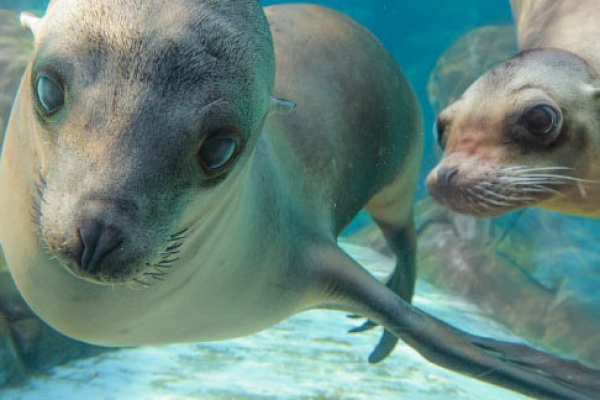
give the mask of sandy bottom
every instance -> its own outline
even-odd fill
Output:
[[[346,334],[347,330],[357,323],[339,312],[311,311],[297,316],[271,329],[249,337],[224,342],[135,348],[106,353],[94,358],[72,362],[54,369],[47,374],[35,376],[21,386],[0,390],[0,398],[13,400],[68,399],[145,399],[149,400],[186,399],[377,399],[519,400],[527,397],[438,368],[424,359],[409,347],[401,343],[390,357],[380,364],[370,365],[365,359],[380,336],[380,329],[360,334]],[[415,302],[421,308],[465,330],[502,339],[512,338],[506,330],[483,317],[477,307],[440,292],[424,282],[419,282]],[[385,273],[392,265],[392,261],[364,248],[347,245],[346,249],[364,265],[377,274]]]

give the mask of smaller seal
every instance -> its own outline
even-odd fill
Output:
[[[600,166],[597,161],[600,157],[600,111],[598,104],[600,93],[600,78],[596,71],[600,66],[595,39],[599,30],[595,24],[578,25],[585,14],[600,15],[600,7],[593,1],[574,2],[557,1],[548,11],[534,2],[513,1],[513,11],[518,21],[520,53],[495,67],[475,81],[458,100],[441,112],[437,119],[438,142],[444,151],[443,158],[427,178],[427,186],[432,197],[442,204],[458,212],[485,217],[497,215],[526,206],[533,206],[570,214],[600,217]]]

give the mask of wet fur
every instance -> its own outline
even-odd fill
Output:
[[[14,103],[0,165],[0,240],[17,287],[34,311],[61,332],[81,340],[115,346],[225,339],[257,332],[299,312],[313,308],[329,308],[360,314],[387,329],[374,354],[374,362],[386,356],[400,337],[433,362],[483,380],[543,398],[590,399],[595,389],[563,377],[561,367],[577,369],[579,376],[599,377],[597,372],[529,348],[466,334],[409,305],[415,280],[412,202],[419,166],[422,136],[419,104],[396,64],[372,35],[351,20],[329,9],[306,5],[277,6],[265,9],[274,39],[274,55],[264,13],[256,1],[148,1],[131,3],[53,0],[43,22],[27,21],[35,36],[36,48]],[[397,258],[397,265],[386,285],[380,283],[336,245],[336,235],[363,206],[376,219]],[[127,240],[102,260],[100,273],[94,276],[74,274],[77,220],[90,215],[120,227]],[[233,125],[243,133],[239,158],[219,181],[212,181],[198,170],[197,149],[211,130]],[[155,58],[158,48],[139,42],[138,29],[146,32],[158,27],[155,38],[171,37],[201,53],[200,71],[220,56],[239,63],[210,71],[205,85],[186,84],[199,76],[185,66],[180,76],[160,68],[179,68],[181,64]],[[43,118],[35,108],[32,80],[39,69],[58,70],[68,90],[64,109],[53,118]],[[199,32],[217,42],[205,47],[186,30],[191,9],[192,23],[217,21],[227,34],[215,36],[200,23]],[[281,116],[281,102],[273,101],[271,95],[296,101],[296,110]],[[155,284],[136,291],[132,286],[148,277]],[[133,46],[142,58],[134,61],[122,45]],[[170,84],[154,86],[155,74]],[[96,13],[94,21],[86,17],[87,11]],[[169,268],[155,270],[165,260]],[[181,91],[166,90],[174,83]],[[166,43],[164,54],[174,47]]]

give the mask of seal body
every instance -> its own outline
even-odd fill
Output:
[[[414,239],[412,201],[421,153],[421,123],[418,102],[398,67],[378,41],[357,23],[330,9],[307,5],[284,5],[262,10],[256,1],[104,1],[53,0],[42,21],[26,15],[21,20],[35,35],[35,47],[13,106],[0,163],[0,240],[17,287],[33,310],[57,330],[86,342],[114,346],[217,340],[258,332],[304,309],[329,308],[356,313],[387,329],[372,359],[378,362],[401,337],[434,363],[538,397],[584,399],[595,389],[555,375],[554,367],[575,367],[570,363],[531,349],[532,360],[522,360],[523,347],[468,335],[410,306],[414,283]],[[399,262],[385,285],[377,281],[336,245],[336,236],[361,208],[365,208],[381,227]],[[596,371],[579,368],[577,373],[599,379]]]
[[[412,229],[411,203],[421,153],[421,122],[415,97],[394,62],[371,34],[347,18],[325,8],[290,6],[266,10],[275,37],[274,50],[263,11],[252,2],[243,6],[208,4],[145,2],[137,12],[110,0],[87,16],[88,4],[72,1],[52,2],[45,18],[36,27],[36,49],[24,77],[13,110],[0,172],[2,191],[11,195],[2,197],[2,243],[16,283],[31,307],[53,326],[71,336],[97,344],[126,345],[221,339],[253,333],[301,310],[318,305],[321,299],[313,293],[315,271],[320,265],[306,260],[314,241],[331,241],[364,205],[391,226]],[[217,177],[202,169],[198,150],[210,135],[234,137],[238,147],[230,166]],[[64,81],[64,106],[48,117],[35,101],[43,94],[38,81],[48,75],[57,82]],[[118,234],[118,245],[104,253],[94,269],[81,266],[89,247],[92,257]],[[298,105],[295,110],[281,117],[271,93],[291,99]],[[226,17],[262,27],[253,38],[242,38],[244,25],[227,21]],[[222,45],[215,36],[235,25],[239,32]],[[118,23],[125,14],[141,30],[134,32]],[[195,11],[186,20],[178,21],[188,7]],[[215,37],[197,36],[214,26]]]
[[[427,179],[428,190],[437,201],[459,212],[481,216],[490,216],[531,205],[561,212],[595,217],[600,216],[600,171],[595,161],[600,154],[598,91],[599,46],[595,40],[598,30],[594,20],[600,13],[600,5],[593,1],[572,2],[564,1],[512,1],[512,5],[518,30],[520,53],[495,67],[475,81],[459,99],[440,113],[437,123],[439,140],[445,155]]]

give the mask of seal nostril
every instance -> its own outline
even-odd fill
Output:
[[[122,235],[119,229],[111,226],[107,226],[95,219],[87,219],[82,221],[78,230],[82,243],[83,248],[81,257],[79,261],[79,266],[82,271],[90,273],[94,272],[103,258],[122,243]]]
[[[439,169],[438,174],[438,179],[442,186],[444,187],[448,187],[451,183],[451,181],[455,178],[459,171],[459,169],[455,167],[451,168],[443,168]]]

